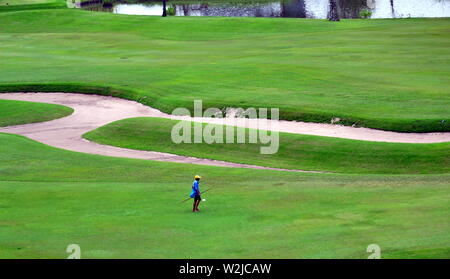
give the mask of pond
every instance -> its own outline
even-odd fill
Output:
[[[204,1],[198,0],[178,0],[176,1],[167,1],[168,12],[176,16],[221,16],[244,17],[277,17],[310,18],[323,19],[327,18],[329,9],[329,0],[215,0]],[[362,12],[371,11],[371,18],[394,18],[417,17],[450,17],[450,0],[336,0],[338,5],[338,12],[342,18],[359,18]],[[163,7],[162,1],[146,1],[124,0],[120,1],[102,0],[93,0],[77,5],[86,10],[109,12],[120,14],[139,15],[150,15],[161,16]]]

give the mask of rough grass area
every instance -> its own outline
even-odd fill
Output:
[[[224,168],[113,158],[77,153],[55,149],[19,136],[0,133],[0,258],[67,258],[66,247],[72,243],[80,244],[82,258],[367,258],[366,247],[373,242],[381,246],[383,258],[447,258],[450,252],[449,195],[450,177],[446,175],[342,175],[306,174]],[[180,203],[189,193],[194,174],[202,175],[201,189],[213,189],[203,196],[208,200],[200,205],[201,212],[193,215],[190,203]]]
[[[175,144],[171,138],[172,127],[179,121],[156,118],[133,118],[115,122],[99,128],[84,135],[87,139],[104,144],[134,149],[157,151],[189,156],[281,168],[312,170],[347,173],[450,173],[450,143],[430,144],[414,144],[371,142],[314,136],[280,133],[280,144],[279,151],[275,154],[260,154],[260,147],[270,144],[249,144],[249,129],[246,130],[246,143],[236,143],[237,130],[235,129],[235,143],[219,144],[221,143],[208,144],[204,142],[200,144],[185,143]],[[220,128],[226,136],[225,126],[213,125],[217,132]],[[194,136],[194,124],[190,134]]]
[[[30,102],[19,101],[9,100],[0,100],[0,127],[7,126],[17,125],[29,123],[43,122],[67,116],[73,113],[73,109],[68,107],[53,104],[49,104]]]
[[[409,132],[450,131],[450,95],[448,89],[450,85],[450,36],[448,30],[450,19],[343,20],[337,24],[323,20],[275,18],[233,18],[132,16],[90,12],[72,9],[55,9],[0,13],[0,91],[67,91],[114,95],[151,105],[168,112],[177,107],[192,108],[194,99],[202,99],[205,107],[278,107],[282,119],[321,122],[328,122],[334,117],[342,118],[341,124]]]

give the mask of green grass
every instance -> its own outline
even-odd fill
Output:
[[[201,166],[97,156],[56,149],[20,136],[0,133],[0,258],[65,258],[67,245],[80,244],[82,258],[367,258],[366,247],[373,243],[380,245],[383,258],[450,258],[450,249],[448,144],[419,145],[375,143],[283,134],[280,153],[270,157],[260,157],[257,146],[202,146],[202,150],[164,144],[171,121],[163,120],[130,119],[104,127],[92,133],[106,141],[106,132],[117,131],[108,141],[137,148],[147,145],[173,153],[187,152],[191,155],[220,154],[221,158],[272,165],[362,172],[358,174],[310,174]],[[169,112],[177,106],[192,107],[193,99],[202,99],[205,106],[280,107],[282,118],[326,122],[333,116],[343,118],[345,123],[401,131],[449,131],[449,45],[448,19],[350,20],[334,23],[318,20],[239,18],[171,18],[128,16],[61,9],[63,3],[44,0],[39,4],[0,6],[0,91],[56,91],[106,94],[139,101]],[[190,213],[190,203],[180,203],[187,196],[195,173],[203,176],[202,189],[210,188],[199,214]],[[1,101],[0,116],[25,121],[31,103],[10,103]],[[365,172],[414,173],[410,174],[364,174]],[[123,136],[126,130],[136,138]]]
[[[358,175],[308,174],[210,167],[96,156],[60,150],[14,135],[0,134],[0,258],[66,258],[66,246],[73,243],[80,244],[82,258],[367,258],[366,246],[373,243],[380,244],[383,258],[448,258],[450,254],[449,193],[450,175]],[[180,203],[189,192],[193,174],[203,175],[202,187],[214,189],[204,195],[208,201],[200,205],[202,212],[195,214],[190,212],[190,203]]]
[[[281,168],[328,171],[330,172],[351,173],[450,173],[450,143],[430,144],[413,144],[372,142],[313,136],[280,133],[280,145],[279,150],[275,155],[260,154],[260,147],[270,145],[261,143],[255,144],[249,144],[248,135],[250,130],[246,130],[246,144],[239,143],[227,144],[208,144],[204,142],[200,144],[183,143],[179,144],[172,143],[171,134],[172,127],[179,121],[156,118],[133,118],[115,122],[99,128],[84,135],[88,139],[99,143],[133,149],[157,151],[189,156]],[[224,136],[226,133],[224,126],[214,125],[217,129],[222,129]],[[192,135],[194,134],[192,125]]]
[[[0,0],[0,6],[4,6],[9,5],[13,6],[16,5],[27,5],[38,4],[55,3],[59,3],[64,2],[66,1],[56,0]]]
[[[450,83],[450,36],[448,30],[450,19],[358,20],[344,20],[336,24],[323,20],[268,18],[233,18],[132,16],[90,12],[72,9],[54,9],[6,12],[0,13],[0,91],[70,91],[114,95],[148,104],[167,112],[176,107],[192,108],[194,99],[202,99],[206,107],[279,107],[282,119],[321,122],[329,122],[332,117],[340,117],[346,125],[354,124],[381,129],[412,132],[450,131],[450,95],[448,90]]]
[[[52,104],[19,101],[9,100],[0,100],[0,127],[40,122],[47,121],[62,117],[67,116],[73,113],[73,109],[68,107]]]
[[[47,9],[61,9],[67,7],[66,0],[0,0],[0,12],[10,12],[30,10]]]

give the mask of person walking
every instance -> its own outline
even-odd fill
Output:
[[[201,178],[199,175],[195,175],[193,184],[192,185],[192,190],[190,196],[190,197],[194,199],[193,206],[193,212],[199,212],[198,206],[201,201],[201,195],[199,183]]]

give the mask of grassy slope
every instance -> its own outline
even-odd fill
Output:
[[[450,173],[450,143],[434,144],[407,144],[370,142],[323,137],[280,133],[280,147],[278,153],[270,155],[260,154],[260,146],[268,146],[268,144],[188,144],[174,144],[171,139],[171,129],[178,121],[156,118],[133,118],[115,122],[85,134],[84,138],[104,144],[134,149],[160,151],[183,155],[274,167],[349,173]],[[223,129],[224,126],[215,126]]]
[[[62,117],[69,115],[73,113],[73,109],[68,107],[58,105],[29,102],[18,101],[8,100],[0,100],[0,127],[14,125],[18,125],[27,123],[31,123],[47,121]]]
[[[376,175],[321,175],[221,168],[103,157],[58,150],[18,136],[0,133],[0,258],[65,258],[67,244],[80,243],[83,258],[141,257],[160,258],[237,258],[343,258],[367,258],[365,250],[368,244],[375,243],[381,245],[383,258],[410,258],[419,257],[448,258],[450,251],[449,202],[449,175],[408,175],[398,176]],[[203,190],[212,186],[200,214],[191,214],[190,203],[179,203],[188,194],[192,177],[196,173],[204,175]]]
[[[364,126],[401,131],[450,131],[450,118],[448,108],[450,104],[449,83],[450,37],[448,31],[449,19],[361,20],[345,20],[337,24],[321,20],[253,18],[207,18],[130,16],[62,9],[0,13],[0,60],[0,91],[20,90],[69,91],[92,92],[117,95],[150,104],[168,112],[178,106],[191,107],[194,99],[203,99],[205,106],[238,106],[279,107],[283,118],[327,122],[334,116],[343,118],[345,124],[357,123]]]

